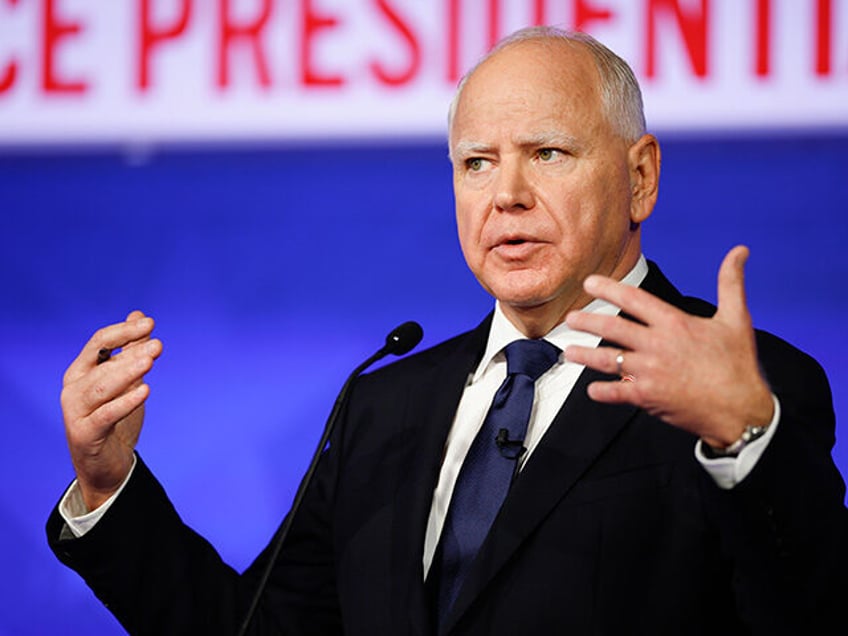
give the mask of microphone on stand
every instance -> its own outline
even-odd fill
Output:
[[[238,632],[238,636],[245,636],[266,586],[272,569],[278,557],[291,525],[311,482],[318,463],[338,420],[353,381],[367,368],[377,361],[390,354],[399,356],[411,351],[422,339],[423,331],[420,325],[412,320],[398,326],[387,335],[384,346],[354,369],[345,382],[337,397],[309,466],[299,486],[288,514],[285,518],[272,547],[268,562],[265,567],[256,590],[252,598],[251,603]]]

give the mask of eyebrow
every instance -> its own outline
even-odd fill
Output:
[[[451,152],[451,156],[456,159],[459,158],[466,158],[470,156],[481,154],[489,154],[492,150],[492,146],[481,142],[463,140],[456,143]]]
[[[516,141],[517,145],[522,148],[549,147],[559,147],[574,151],[582,150],[583,146],[574,136],[557,131],[545,131],[519,137]],[[452,149],[451,156],[456,159],[461,159],[480,154],[488,154],[494,151],[494,146],[483,142],[468,140],[460,140]]]
[[[521,147],[547,147],[549,146],[565,148],[571,150],[580,150],[583,146],[574,136],[558,131],[543,131],[538,133],[520,137],[517,141],[517,145]]]

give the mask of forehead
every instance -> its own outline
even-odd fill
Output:
[[[498,52],[479,66],[468,79],[461,94],[450,133],[452,145],[461,139],[488,135],[508,129],[521,130],[532,133],[536,130],[556,130],[574,136],[589,134],[605,123],[600,90],[600,77],[592,55],[580,44],[548,40],[532,40],[513,44]]]

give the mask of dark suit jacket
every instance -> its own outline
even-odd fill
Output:
[[[757,332],[761,365],[783,408],[779,428],[753,472],[732,491],[721,491],[694,458],[695,439],[634,407],[594,403],[586,395],[586,384],[603,376],[587,369],[513,486],[448,620],[448,633],[483,635],[548,634],[667,634],[814,633],[829,621],[847,623],[842,605],[848,591],[848,513],[843,505],[844,485],[829,455],[834,439],[834,418],[828,384],[818,363],[777,338]],[[425,528],[447,435],[466,380],[481,358],[489,329],[489,318],[477,329],[360,378],[279,560],[255,623],[256,633],[381,635],[432,634],[434,628],[421,565]],[[81,539],[71,539],[55,509],[47,525],[49,543],[61,560],[77,571],[132,634],[234,634],[266,556],[264,552],[243,576],[222,563],[212,547],[180,521],[164,492],[142,461],[126,488],[98,525]],[[708,316],[712,306],[681,296],[653,266],[642,287],[687,311]]]

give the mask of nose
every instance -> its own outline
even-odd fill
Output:
[[[524,167],[517,161],[503,159],[498,169],[498,175],[495,181],[495,187],[493,204],[497,210],[507,212],[514,212],[529,209],[533,206],[534,202],[533,192],[524,172]]]

